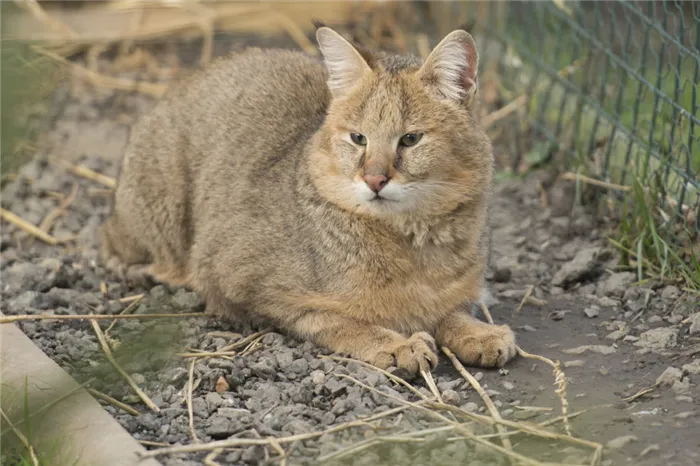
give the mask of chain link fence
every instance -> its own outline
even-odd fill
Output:
[[[587,2],[530,2],[471,2],[453,5],[483,19],[486,7],[488,21],[475,23],[474,29],[501,44],[498,56],[487,56],[487,60],[496,60],[502,93],[512,98],[511,103],[522,103],[521,115],[534,136],[541,139],[549,150],[566,151],[574,168],[599,180],[632,188],[637,181],[644,190],[653,190],[657,197],[655,206],[669,216],[674,213],[693,223],[696,230],[700,224],[700,120],[698,88],[700,77],[700,3],[676,1],[634,2],[625,1]],[[517,168],[525,154],[514,154],[512,165]]]

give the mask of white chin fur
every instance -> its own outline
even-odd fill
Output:
[[[358,181],[353,183],[353,190],[356,197],[359,202],[364,203],[369,202],[375,197],[375,193],[368,187],[366,183]]]
[[[405,197],[404,188],[399,185],[390,182],[381,190],[380,195],[388,201],[398,202],[403,201]],[[375,193],[368,187],[366,183],[357,181],[353,183],[353,190],[358,201],[363,203],[372,201],[375,197]]]

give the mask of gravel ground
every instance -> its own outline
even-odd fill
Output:
[[[633,287],[635,275],[629,272],[613,273],[618,259],[605,240],[605,227],[583,209],[570,209],[573,193],[566,185],[554,184],[548,191],[549,206],[543,207],[537,185],[551,186],[547,173],[537,173],[525,178],[498,182],[492,216],[494,253],[489,278],[494,319],[514,326],[523,349],[561,361],[568,380],[569,411],[590,410],[570,421],[573,434],[605,444],[603,464],[692,465],[700,463],[700,310],[697,297],[655,282]],[[53,247],[29,238],[13,225],[3,224],[0,263],[3,314],[165,313],[196,312],[204,310],[196,293],[155,284],[120,283],[96,263],[95,230],[108,214],[109,193],[98,183],[74,175],[48,162],[50,156],[115,177],[130,125],[154,104],[152,97],[73,85],[60,86],[53,98],[50,126],[42,139],[44,149],[20,169],[18,178],[2,186],[2,207],[37,225],[77,188],[76,196],[50,232],[59,239],[77,235],[77,241]],[[400,404],[344,378],[345,374],[388,395],[413,402],[420,397],[360,363],[325,359],[326,351],[277,333],[268,333],[237,350],[243,355],[201,358],[194,364],[192,405],[194,431],[200,442],[236,437],[247,438],[281,437],[317,431],[392,409]],[[186,400],[190,361],[177,353],[220,350],[257,330],[236,328],[207,317],[116,322],[106,333],[120,363],[160,410],[151,412],[107,363],[90,323],[80,321],[20,322],[19,327],[46,353],[79,380],[96,377],[93,387],[136,408],[141,414],[135,417],[107,404],[105,408],[138,440],[170,444],[192,444]],[[475,373],[506,419],[541,423],[560,414],[551,368],[540,362],[517,357],[505,370]],[[421,437],[423,442],[385,442],[339,460],[337,464],[507,464],[503,457],[473,443],[453,438],[455,433],[443,432]],[[343,446],[373,438],[444,425],[417,409],[386,416],[373,423],[283,445],[291,464],[313,463]],[[443,355],[434,377],[445,402],[472,412],[487,414],[480,398]],[[525,437],[512,437],[516,450],[541,461],[584,463],[591,451]],[[215,460],[222,465],[276,463],[275,449],[251,446],[223,450]],[[160,457],[167,465],[201,465],[207,453],[189,453]],[[622,400],[655,383],[660,382],[652,392],[629,402]],[[422,394],[431,395],[423,379],[411,381]],[[119,301],[143,292],[145,297],[135,303]],[[515,311],[526,292],[531,289],[533,298]],[[476,434],[491,432],[474,427]]]

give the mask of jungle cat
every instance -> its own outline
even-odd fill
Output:
[[[514,334],[508,326],[485,324],[470,315],[472,305],[480,302],[489,250],[487,220],[492,184],[493,158],[491,142],[477,120],[478,50],[470,33],[456,29],[436,45],[427,58],[364,50],[324,25],[316,30],[322,61],[298,51],[250,49],[219,60],[175,86],[133,130],[121,167],[112,213],[100,229],[102,262],[115,271],[135,267],[160,281],[190,287],[202,296],[209,312],[226,319],[264,321],[285,332],[383,368],[394,366],[413,373],[438,361],[436,345],[449,347],[464,364],[486,367],[502,366],[517,353]]]

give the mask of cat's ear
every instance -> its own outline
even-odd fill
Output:
[[[420,69],[419,74],[426,84],[435,88],[443,97],[460,102],[464,102],[468,105],[472,100],[477,90],[478,53],[475,41],[469,33],[463,30],[456,30],[446,36],[432,51]]]
[[[346,40],[340,35],[328,27],[319,27],[316,32],[316,37],[320,47],[329,75],[327,83],[330,90],[334,97],[339,97],[345,93],[358,82],[363,75],[371,71],[370,67],[355,47]]]

